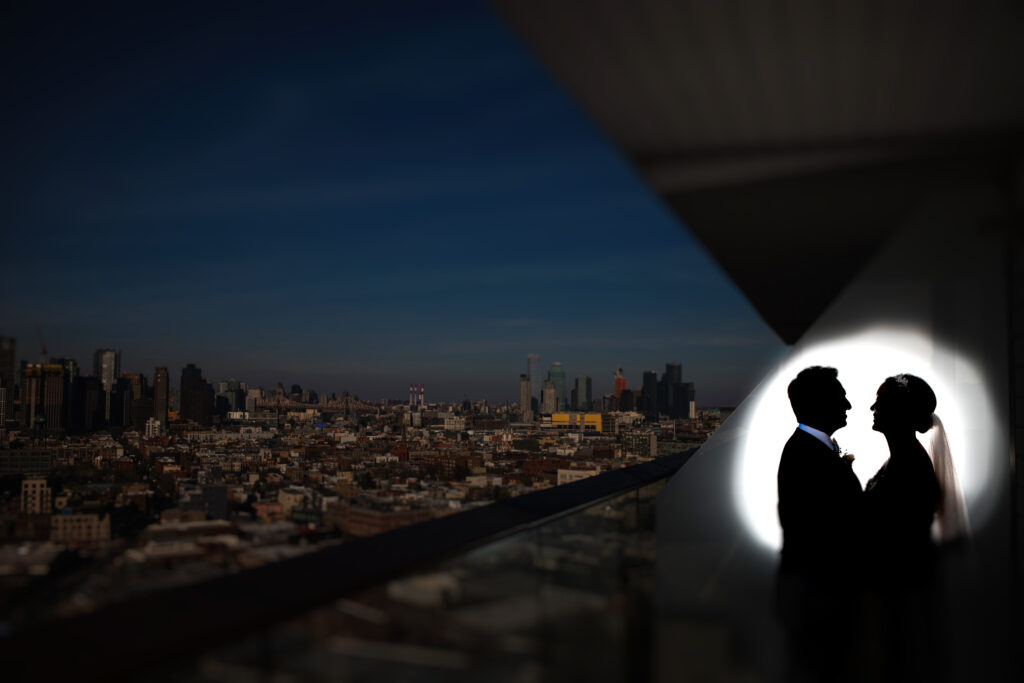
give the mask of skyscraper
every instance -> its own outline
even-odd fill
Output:
[[[76,391],[80,373],[77,361],[72,358],[52,358],[49,363],[60,365],[64,368],[63,381],[63,409],[62,428],[66,431],[72,430],[76,414],[79,408],[75,400],[77,395]]]
[[[110,414],[109,426],[113,428],[123,428],[132,424],[132,414],[133,392],[131,380],[125,375],[117,379],[109,396]]]
[[[75,431],[91,432],[101,427],[104,421],[103,417],[104,409],[103,402],[104,392],[98,378],[90,375],[79,379],[74,386],[74,406],[72,428]]]
[[[116,380],[120,375],[120,351],[113,349],[98,349],[94,352],[93,367],[93,373],[100,381],[105,393],[105,401],[103,413],[105,420],[109,421],[111,417],[111,398]]]
[[[531,400],[531,408],[539,408],[541,400],[542,384],[540,358],[539,354],[527,354],[527,374],[531,387],[531,391],[537,391],[536,395],[531,393],[531,397],[537,400],[535,406]]]
[[[0,336],[0,388],[6,389],[5,394],[6,399],[4,409],[0,414],[0,420],[12,419],[13,415],[13,388],[15,383],[16,341],[14,337]]]
[[[558,410],[556,387],[552,381],[549,379],[544,381],[542,390],[541,409],[541,413],[550,415]]]
[[[153,397],[154,405],[154,417],[160,422],[162,432],[166,432],[168,421],[169,395],[169,375],[167,367],[154,367]]]
[[[66,428],[66,411],[67,390],[65,384],[65,370],[63,365],[58,363],[24,363],[22,370],[23,386],[21,394],[22,412],[22,425],[29,429],[40,429],[40,436],[45,435],[51,436],[63,432]]]
[[[120,351],[113,349],[98,349],[94,352],[93,367],[93,374],[98,378],[105,389],[109,390],[114,384],[116,380],[120,375]]]
[[[627,387],[627,382],[622,369],[620,366],[616,371],[613,378],[614,382],[614,394],[616,400],[620,399],[622,393]]]
[[[677,363],[666,363],[665,371],[657,387],[657,410],[659,414],[677,416],[678,411],[675,406],[676,390],[676,386],[681,384],[681,365]]]
[[[658,410],[657,401],[657,390],[658,384],[657,373],[653,371],[644,371],[643,376],[641,410],[649,416],[656,415]]]
[[[195,419],[200,425],[207,426],[212,425],[214,412],[215,400],[215,393],[213,387],[205,378],[201,377],[194,399],[193,405],[195,412]]]
[[[588,376],[577,376],[575,380],[575,391],[576,401],[573,407],[576,410],[589,410],[592,403],[592,395],[591,378]]]
[[[619,410],[628,412],[629,411],[633,411],[635,407],[634,392],[628,388],[624,388],[621,392],[618,401]]]
[[[672,385],[673,402],[671,416],[679,418],[695,418],[695,394],[694,383],[690,382],[681,382]]]
[[[149,388],[146,376],[142,373],[125,373],[124,378],[130,383],[131,392],[129,409],[130,423],[140,430],[146,423],[154,414],[154,400]]]
[[[670,385],[673,384],[682,382],[681,368],[681,364],[675,363],[666,363],[665,370],[665,377]]]
[[[566,406],[566,384],[564,368],[560,362],[554,362],[549,369],[548,377],[554,386],[556,395],[556,410],[564,410]]]
[[[529,422],[533,420],[531,386],[530,377],[526,374],[520,374],[520,409],[523,421]]]
[[[182,369],[179,394],[181,420],[199,422],[198,415],[198,394],[203,382],[201,369],[190,363]]]

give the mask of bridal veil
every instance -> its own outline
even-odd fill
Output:
[[[930,439],[926,448],[931,459],[940,491],[940,495],[933,528],[933,536],[939,544],[945,544],[968,539],[970,532],[968,516],[964,498],[951,456],[945,429],[938,415],[932,414],[932,427],[928,432]]]

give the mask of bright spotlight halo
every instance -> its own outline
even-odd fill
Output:
[[[944,422],[954,463],[969,507],[986,486],[986,472],[993,471],[983,457],[993,451],[987,444],[997,427],[981,377],[973,364],[916,330],[877,328],[861,333],[798,347],[754,392],[751,411],[746,412],[745,441],[741,447],[733,482],[737,509],[748,530],[761,544],[776,549],[781,547],[781,533],[777,513],[777,471],[783,447],[797,426],[786,392],[789,383],[801,369],[816,365],[835,367],[852,406],[845,427],[833,434],[844,451],[855,455],[853,468],[863,486],[889,457],[884,436],[872,430],[871,408],[877,389],[886,378],[903,372],[919,376],[931,386],[937,396],[937,413]],[[924,443],[928,435],[919,435]]]

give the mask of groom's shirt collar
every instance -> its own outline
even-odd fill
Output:
[[[835,452],[836,449],[831,437],[822,431],[812,427],[800,423],[797,428],[809,434],[817,439],[827,446],[831,451]]]

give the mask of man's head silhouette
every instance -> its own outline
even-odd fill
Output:
[[[846,425],[846,413],[851,407],[844,388],[837,378],[839,372],[833,367],[811,366],[801,371],[788,387],[788,393],[793,410],[800,423],[820,430],[830,435],[837,430]]]

